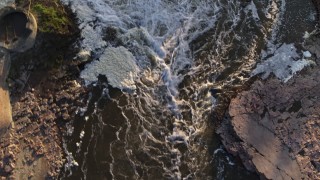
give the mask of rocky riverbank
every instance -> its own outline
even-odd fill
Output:
[[[62,135],[66,130],[65,124],[76,116],[78,109],[87,105],[83,100],[86,96],[86,89],[80,86],[77,77],[77,65],[66,63],[58,69],[54,69],[47,71],[35,71],[31,72],[22,65],[22,72],[27,73],[29,77],[23,89],[21,89],[21,84],[22,80],[11,82],[11,93],[13,118],[15,126],[11,130],[9,134],[2,138],[0,144],[1,148],[0,153],[0,176],[5,177],[14,177],[18,179],[37,179],[54,178],[58,176],[65,160],[64,151],[62,148]]]
[[[86,90],[80,87],[76,80],[68,79],[65,77],[57,77],[57,72],[51,72],[50,74],[41,74],[49,77],[43,84],[45,88],[35,86],[29,88],[20,96],[11,95],[14,97],[13,104],[13,117],[15,126],[11,131],[7,138],[3,138],[1,144],[1,156],[2,162],[0,165],[0,175],[5,176],[11,175],[18,179],[27,179],[31,177],[34,179],[40,179],[57,177],[64,162],[64,158],[62,146],[61,135],[65,130],[64,124],[75,116],[78,107],[84,107],[82,100]]]
[[[73,59],[76,51],[73,44],[76,40],[78,36],[78,31],[70,13],[57,1],[38,0],[29,6],[28,2],[22,1],[16,1],[16,4],[23,9],[31,9],[40,24],[37,38],[34,47],[26,52],[22,53],[11,53],[12,64],[7,81],[9,85],[12,110],[12,118],[15,124],[10,130],[0,141],[0,177],[4,178],[23,179],[56,179],[58,176],[64,164],[66,157],[63,148],[62,135],[67,130],[65,124],[76,116],[79,108],[86,106],[84,100],[87,94],[87,89],[80,86],[79,69],[81,62]]]

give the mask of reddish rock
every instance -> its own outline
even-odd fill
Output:
[[[299,179],[303,178],[308,179],[320,179],[320,173],[318,164],[320,157],[320,128],[319,124],[320,120],[320,67],[316,66],[307,70],[290,81],[286,85],[275,79],[270,79],[266,81],[257,81],[253,83],[250,89],[241,93],[231,101],[229,108],[229,114],[230,118],[224,122],[218,132],[221,136],[225,145],[229,152],[240,157],[248,169],[255,170],[268,179]]]

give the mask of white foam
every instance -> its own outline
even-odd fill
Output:
[[[106,48],[107,43],[104,41],[102,36],[104,27],[115,24],[117,24],[121,21],[117,17],[116,12],[111,9],[103,0],[97,0],[93,1],[87,0],[80,0],[76,1],[70,0],[61,0],[64,4],[69,5],[74,13],[76,13],[78,19],[79,27],[81,30],[82,41],[81,42],[82,51],[88,51],[96,53],[100,49]]]
[[[135,79],[139,71],[139,70],[135,63],[135,59],[131,53],[124,47],[121,46],[116,48],[112,47],[107,48],[101,56],[99,60],[94,61],[86,66],[85,70],[82,71],[80,76],[84,79],[87,84],[97,81],[99,75],[105,75],[108,79],[109,84],[116,88],[123,89],[135,89]]]
[[[308,58],[312,57],[312,54],[308,51],[304,51],[303,54],[304,57]]]
[[[296,51],[296,49],[293,44],[284,44],[277,49],[276,49],[273,55],[265,60],[265,61],[257,65],[256,69],[253,70],[251,74],[253,76],[258,74],[262,74],[262,78],[265,79],[272,73],[279,79],[284,82],[286,82],[291,78],[292,78],[295,73],[301,70],[306,66],[307,66],[311,65],[309,61],[303,59],[299,60],[297,60],[301,58]]]
[[[249,12],[251,13],[254,20],[256,21],[260,21],[260,18],[258,14],[257,8],[253,1],[252,0],[250,4],[246,6],[245,11],[248,15],[248,11]]]
[[[178,144],[182,143],[186,145],[188,145],[188,138],[189,138],[185,132],[180,130],[179,128],[174,128],[173,131],[172,135],[168,136],[167,139],[174,144]]]
[[[308,39],[310,37],[310,33],[306,31],[305,32],[305,33],[303,37],[304,39]]]
[[[279,79],[284,82],[287,82],[297,72],[301,70],[306,66],[309,66],[312,62],[306,60],[299,56],[296,49],[293,44],[279,44],[282,38],[280,33],[279,35],[279,30],[283,22],[283,18],[286,10],[286,0],[276,0],[271,2],[265,12],[267,17],[273,17],[271,36],[268,39],[266,45],[266,50],[262,50],[261,55],[262,62],[256,67],[251,74],[253,76],[262,73],[262,78],[265,79],[272,73]],[[309,53],[304,52],[304,57],[311,57]],[[307,31],[303,37],[305,38],[309,38],[309,34]]]
[[[161,46],[160,42],[156,41],[149,33],[144,27],[138,27],[140,28],[135,27],[127,31],[128,32],[124,34],[119,37],[123,44],[134,46],[136,46],[138,50],[143,51],[139,53],[137,52],[137,56],[141,55],[146,52],[146,49],[144,48],[151,48],[148,53],[152,54],[154,51],[159,57],[163,58],[165,57],[165,53],[161,47]]]
[[[272,19],[272,23],[271,32],[267,32],[267,33],[271,33],[270,37],[268,38],[266,46],[268,46],[267,47],[266,51],[262,51],[261,55],[263,59],[264,58],[270,54],[273,54],[278,47],[279,49],[279,45],[277,41],[280,40],[279,30],[283,22],[283,18],[286,10],[286,1],[284,0],[275,0],[277,1],[272,1],[268,6],[265,11],[266,16],[269,17],[267,16],[274,17],[270,19]]]
[[[79,136],[81,140],[84,136],[85,134],[85,132],[83,131],[81,131],[80,136]]]
[[[217,148],[214,152],[213,154],[215,155],[219,153],[220,152],[226,153],[225,152],[222,148]]]
[[[158,64],[162,70],[166,71],[166,78],[164,83],[169,85],[172,92],[183,78],[177,76],[178,72],[183,69],[187,65],[192,63],[189,46],[189,43],[200,34],[213,27],[215,20],[215,13],[219,10],[213,2],[202,1],[192,2],[185,0],[169,3],[165,1],[157,0],[152,1],[144,0],[125,2],[97,0],[94,1],[90,0],[60,0],[65,4],[70,6],[77,16],[82,38],[80,45],[85,55],[91,54],[94,59],[99,59],[108,45],[108,42],[104,40],[104,32],[109,27],[113,27],[117,29],[119,33],[115,37],[121,41],[127,49],[135,55],[137,65],[141,68],[145,68],[148,62],[150,55],[162,59],[169,55],[171,62],[169,65],[162,63]],[[92,76],[85,79],[87,84],[94,83],[97,79]],[[98,74],[93,72],[90,74]],[[194,31],[191,34],[190,30]]]
[[[227,14],[227,21],[223,26],[232,23],[232,27],[224,29],[222,33],[211,35],[216,37],[218,54],[229,45],[224,40],[234,33],[234,29],[241,22],[240,17],[242,11],[239,7],[240,1],[228,1],[224,2],[203,0],[194,1],[190,0],[167,1],[163,0],[140,0],[130,1],[108,0],[61,0],[66,4],[70,4],[79,19],[79,26],[82,31],[80,46],[85,55],[90,54],[94,61],[87,66],[80,76],[89,84],[96,81],[99,74],[107,76],[109,81],[119,71],[113,72],[116,63],[109,62],[111,58],[104,58],[108,49],[115,49],[120,45],[127,54],[131,53],[130,58],[115,58],[121,61],[130,60],[122,63],[138,67],[139,72],[115,82],[108,82],[114,87],[120,88],[137,86],[139,90],[137,96],[127,96],[144,102],[143,107],[157,108],[161,111],[171,110],[174,126],[171,132],[161,131],[161,135],[166,137],[165,144],[154,137],[151,132],[145,133],[149,140],[169,147],[173,155],[172,159],[175,163],[170,167],[162,167],[168,169],[168,174],[172,175],[173,179],[181,179],[181,174],[179,170],[180,162],[179,150],[174,148],[171,144],[184,144],[192,149],[190,146],[197,146],[196,143],[191,143],[206,127],[204,115],[209,113],[216,100],[209,93],[203,98],[200,93],[209,88],[208,83],[196,84],[195,91],[190,98],[197,99],[189,104],[179,97],[178,85],[184,78],[186,67],[191,67],[190,73],[194,73],[196,68],[202,69],[201,65],[194,67],[193,55],[189,45],[201,35],[209,30],[215,31],[214,27],[217,19],[223,17]],[[145,122],[150,116],[154,122],[162,120],[153,110],[148,113],[142,110],[137,112],[138,118]],[[114,40],[108,42],[104,40],[105,31],[109,28],[115,29]],[[184,110],[182,105],[190,107],[192,121],[186,121],[181,114]],[[255,19],[259,18],[255,4],[250,7],[251,16]],[[112,160],[110,174],[115,173],[112,167],[114,159],[110,149]],[[141,108],[134,103],[129,102],[130,108]],[[117,140],[121,140],[117,131]],[[170,116],[167,123],[172,123]],[[121,85],[122,80],[126,82],[130,82]],[[154,64],[151,68],[151,60]],[[145,146],[146,152],[149,147]],[[196,107],[192,106],[194,102]]]
[[[65,139],[61,140],[63,141],[63,148],[65,155],[65,161],[64,168],[65,172],[69,172],[68,176],[71,176],[72,174],[72,167],[77,166],[79,166],[78,162],[75,159],[71,151],[70,153],[67,148],[67,143],[66,145]]]
[[[234,161],[233,163],[228,155],[226,158],[227,160],[229,165],[234,166],[235,165]]]

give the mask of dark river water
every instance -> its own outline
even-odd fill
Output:
[[[122,46],[132,53],[140,70],[134,82],[137,89],[131,90],[120,90],[109,85],[106,77],[100,75],[98,81],[88,83],[89,79],[85,79],[87,84],[93,83],[86,109],[79,109],[78,118],[69,124],[69,132],[64,139],[65,150],[69,154],[67,163],[61,174],[61,179],[184,179],[259,179],[257,175],[245,170],[238,158],[230,156],[223,147],[215,131],[217,126],[216,109],[227,102],[223,95],[219,96],[219,92],[226,94],[236,87],[240,87],[250,78],[250,73],[257,63],[270,54],[283,43],[293,43],[301,55],[301,45],[305,32],[311,32],[315,25],[315,11],[310,0],[248,0],[179,0],[175,1],[161,0],[62,0],[65,4],[70,6],[77,15],[82,33],[82,38],[79,42],[85,53],[90,51],[94,61],[98,60],[106,48]],[[106,39],[106,35],[111,28],[118,32]],[[129,37],[128,41],[123,42],[123,37]]]

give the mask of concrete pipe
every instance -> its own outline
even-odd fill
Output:
[[[21,9],[17,9],[13,7],[5,7],[0,10],[0,138],[11,128],[13,124],[12,117],[12,113],[10,101],[9,90],[6,81],[10,67],[10,52],[23,52],[31,48],[34,44],[37,32],[37,24],[35,19],[33,15]]]

